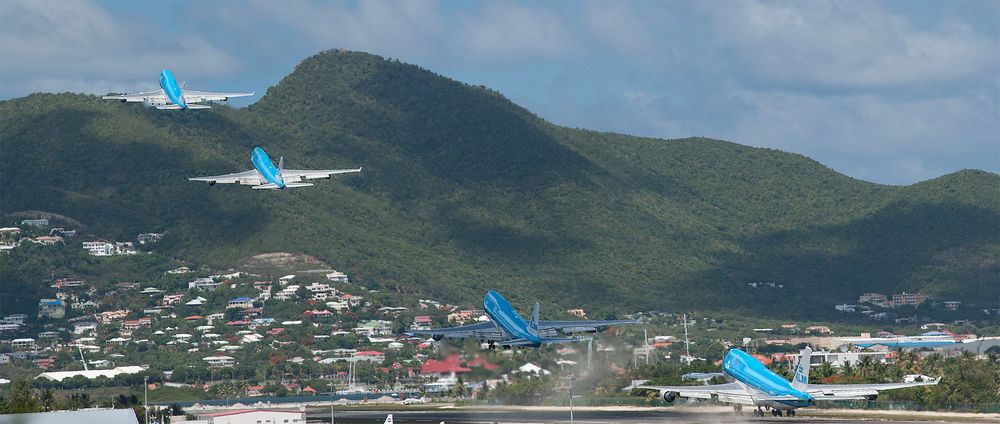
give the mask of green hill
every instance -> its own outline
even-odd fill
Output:
[[[285,251],[311,254],[371,287],[412,292],[453,301],[472,301],[490,287],[509,293],[515,303],[541,298],[550,306],[626,311],[642,309],[681,310],[732,308],[781,316],[826,316],[836,303],[849,302],[865,291],[925,290],[935,298],[1000,305],[1000,175],[968,170],[905,187],[876,185],[844,176],[804,156],[702,138],[663,140],[553,126],[488,88],[467,85],[413,66],[363,53],[327,51],[306,60],[255,104],[239,111],[222,106],[203,111],[166,112],[74,94],[39,94],[0,103],[0,213],[42,209],[71,216],[106,238],[132,238],[141,231],[167,232],[159,251],[197,263],[224,268],[258,252]],[[270,193],[229,186],[208,186],[185,181],[188,176],[248,170],[250,148],[261,144],[273,157],[284,155],[289,168],[365,166],[362,174],[339,177],[306,189]],[[747,282],[775,282],[783,289],[750,289]]]

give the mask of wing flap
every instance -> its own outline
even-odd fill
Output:
[[[238,183],[244,185],[255,185],[260,182],[260,178],[256,170],[250,170],[243,172],[203,177],[197,177],[187,178],[191,181],[198,181],[207,182],[211,184],[219,183],[222,184],[233,184]]]
[[[358,168],[356,169],[326,170],[293,170],[287,169],[282,171],[282,175],[286,178],[320,179],[325,178],[329,178],[333,175],[349,173],[355,173],[360,172],[363,168]]]
[[[231,98],[251,96],[255,94],[254,92],[247,93],[227,92],[211,92],[191,90],[183,90],[182,94],[186,103],[195,103],[209,101],[226,101]]]

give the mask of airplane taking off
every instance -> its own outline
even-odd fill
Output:
[[[337,170],[294,170],[284,169],[283,157],[279,157],[279,163],[277,168],[261,147],[255,147],[251,154],[251,159],[254,169],[243,172],[214,176],[189,178],[190,181],[203,181],[213,185],[217,183],[249,185],[254,189],[280,189],[312,186],[315,184],[303,181],[312,179],[329,178],[336,174],[360,172],[362,168]]]
[[[559,337],[564,334],[587,332],[597,332],[598,328],[624,324],[636,324],[637,320],[586,320],[552,321],[539,320],[540,303],[535,304],[530,321],[525,321],[498,292],[491,290],[485,296],[483,302],[485,312],[492,321],[447,328],[427,330],[414,330],[406,333],[414,335],[431,335],[436,341],[445,338],[472,338],[487,342],[492,350],[498,346],[508,349],[512,347],[538,347],[544,344],[582,341],[588,339],[575,337]]]
[[[731,382],[722,384],[695,386],[640,386],[636,389],[658,390],[665,401],[672,402],[677,396],[690,398],[705,399],[716,398],[718,401],[733,404],[736,413],[741,413],[743,405],[756,406],[754,416],[764,416],[763,408],[770,410],[772,415],[778,417],[784,415],[795,416],[795,409],[813,405],[815,401],[834,400],[858,400],[873,399],[880,391],[928,385],[936,385],[941,378],[931,381],[906,383],[864,384],[808,384],[808,377],[812,350],[807,347],[802,353],[791,382],[770,370],[754,357],[739,349],[731,349],[724,358],[722,365],[723,376]]]
[[[190,90],[186,90],[178,85],[172,73],[165,68],[161,73],[159,79],[160,90],[131,94],[109,95],[103,96],[102,99],[109,100],[118,100],[124,103],[135,102],[141,102],[159,109],[207,109],[212,106],[197,103],[216,101],[226,101],[230,98],[252,96],[255,92],[247,93],[207,92]]]

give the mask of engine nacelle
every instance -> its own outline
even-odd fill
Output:
[[[675,399],[676,401],[676,396],[674,393],[670,392],[664,392],[662,395],[663,400],[669,403],[672,403]]]
[[[444,337],[443,335],[434,335],[432,336],[433,340],[437,341],[441,341]]]

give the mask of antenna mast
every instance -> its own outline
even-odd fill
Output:
[[[683,317],[683,321],[685,338],[685,342],[686,356],[687,356],[689,361],[690,361],[689,336],[688,338],[688,327],[686,318],[686,314],[684,314]]]
[[[78,342],[77,346],[81,357],[81,362],[82,362],[85,369],[85,371],[89,371],[86,360],[85,359],[83,354],[81,345]]]

